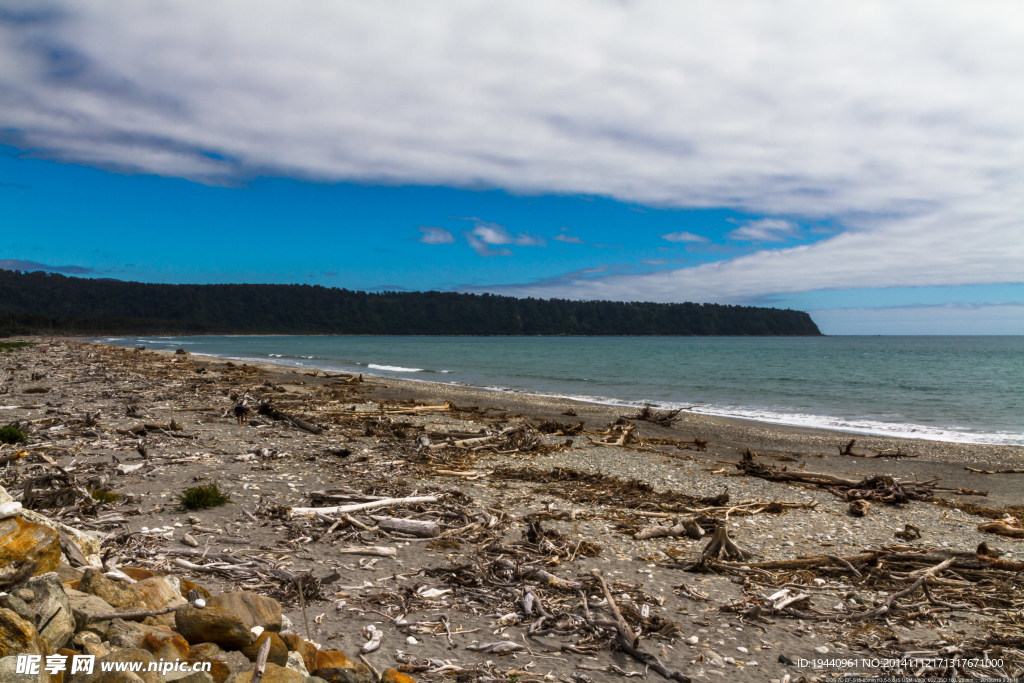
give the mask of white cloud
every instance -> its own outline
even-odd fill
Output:
[[[433,245],[454,243],[456,241],[454,235],[446,229],[440,227],[426,226],[420,226],[419,229],[421,233],[420,242]]]
[[[673,242],[690,242],[699,243],[708,242],[707,238],[690,232],[682,231],[678,231],[661,235],[662,239]]]
[[[729,233],[729,237],[737,240],[763,242],[778,242],[799,235],[799,226],[789,221],[777,219],[766,218],[752,221],[745,221],[736,229]]]
[[[540,296],[721,300],[821,288],[1010,282],[1024,281],[1024,134],[1019,124],[1024,105],[1024,14],[1015,2],[962,3],[933,1],[830,3],[740,1],[733,3],[606,2],[428,3],[414,2],[153,2],[8,2],[0,27],[0,139],[47,157],[133,171],[221,182],[268,174],[327,180],[502,188],[517,193],[580,193],[609,196],[633,203],[679,207],[728,207],[759,215],[830,220],[845,231],[809,246],[764,251],[715,264],[669,271],[550,283]],[[481,253],[500,254],[534,236],[509,236],[508,243],[478,226],[466,239]],[[750,224],[736,229],[736,238],[754,234]]]

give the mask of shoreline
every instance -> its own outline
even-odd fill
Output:
[[[1024,462],[1024,444],[1005,444],[988,441],[962,440],[912,436],[904,433],[892,434],[868,430],[858,430],[843,426],[832,427],[815,425],[805,425],[682,408],[680,414],[694,423],[720,423],[740,429],[769,430],[816,436],[818,442],[839,438],[854,439],[874,444],[897,440],[902,443],[920,443],[913,452],[925,452],[929,444],[956,447],[977,447],[1000,459],[994,462]],[[663,402],[566,395],[501,387],[486,387],[427,379],[408,378],[377,374],[371,371],[358,373],[379,381],[407,385],[409,391],[414,393],[425,385],[424,393],[437,396],[448,393],[456,394],[463,393],[492,405],[503,402],[500,397],[521,397],[513,401],[527,407],[532,401],[540,404],[566,402],[575,404],[599,406],[611,411],[636,410],[648,405],[660,409],[677,409],[677,405]],[[299,365],[263,358],[188,352],[194,357],[210,363],[227,360],[248,363],[275,371],[348,373],[356,372],[351,370],[320,367],[315,364]],[[77,341],[123,348],[128,348],[93,338],[81,338]],[[146,349],[158,353],[175,353],[165,349]],[[486,399],[491,393],[495,397]]]

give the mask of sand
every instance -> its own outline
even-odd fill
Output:
[[[611,616],[591,572],[597,570],[610,581],[617,604],[642,634],[640,647],[694,680],[760,681],[819,677],[841,672],[880,676],[882,658],[958,645],[965,651],[992,632],[1021,638],[1020,573],[1002,572],[975,586],[971,606],[909,616],[929,604],[921,592],[902,601],[891,616],[861,622],[749,613],[749,607],[787,584],[811,595],[801,606],[808,613],[867,610],[903,585],[898,566],[873,568],[888,584],[832,571],[683,571],[699,556],[708,538],[634,538],[638,529],[694,516],[679,511],[686,501],[728,492],[729,503],[711,512],[756,562],[819,555],[847,556],[898,546],[970,554],[983,542],[1002,551],[1001,560],[1024,562],[1024,540],[980,532],[977,526],[1004,513],[1021,514],[1024,475],[969,472],[1024,467],[1024,448],[861,436],[680,413],[669,427],[635,419],[636,410],[552,398],[396,380],[307,371],[148,351],[138,352],[66,340],[36,340],[36,346],[0,356],[6,368],[0,400],[0,424],[23,422],[31,432],[27,456],[6,465],[0,480],[12,492],[48,466],[42,456],[122,498],[93,510],[71,509],[69,523],[110,533],[109,555],[120,563],[182,573],[172,552],[197,550],[183,543],[186,534],[206,550],[269,563],[292,573],[312,572],[316,586],[303,611],[293,588],[260,579],[198,571],[195,580],[223,589],[245,587],[282,598],[296,633],[354,655],[365,640],[360,630],[371,623],[384,630],[382,646],[366,656],[378,669],[403,666],[417,679],[463,676],[525,680],[612,680],[645,667],[581,625],[580,594],[522,576],[522,567],[542,568],[565,581],[579,581],[595,614]],[[851,517],[846,499],[824,489],[745,476],[735,465],[746,450],[765,466],[858,479],[878,474],[988,492],[984,497],[937,491],[934,499],[896,506],[874,503],[865,517]],[[382,510],[380,514],[436,521],[446,533],[441,541],[359,529],[377,526],[370,514],[352,515],[356,522],[290,518],[288,508],[311,505],[310,493],[330,488],[381,496],[435,495],[439,504]],[[318,435],[254,412],[240,425],[231,411],[237,396],[247,395],[326,428]],[[233,499],[230,506],[183,512],[174,496],[190,486],[214,481]],[[435,448],[444,438],[471,439],[517,427],[520,440],[480,448]],[[625,415],[640,440],[625,447],[600,444],[609,425]],[[519,604],[529,590],[554,617],[528,633],[539,614],[527,618]],[[583,423],[582,432],[568,436],[535,433],[542,422]],[[503,655],[466,649],[502,641],[516,642],[520,651]],[[396,557],[343,554],[341,547],[392,547]],[[780,501],[800,506],[775,514],[739,503]],[[900,458],[851,457],[838,451],[851,438],[857,455],[899,450]],[[1019,649],[1005,647],[1003,673],[1024,668]],[[952,604],[964,598],[961,585],[932,588]],[[917,539],[894,538],[909,522],[921,532]],[[408,411],[407,408],[448,405],[447,409]]]

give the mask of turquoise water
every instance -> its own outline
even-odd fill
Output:
[[[550,394],[601,402],[636,405],[646,403],[774,423],[950,441],[1024,445],[1024,337],[560,337],[449,337],[204,336],[200,337],[107,338],[101,341],[127,346],[142,344],[153,349],[177,349],[232,358],[532,393]]]

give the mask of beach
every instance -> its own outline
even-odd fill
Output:
[[[75,526],[108,534],[107,555],[122,565],[183,574],[212,587],[261,591],[280,599],[296,633],[331,648],[358,652],[369,624],[384,631],[380,647],[366,656],[377,667],[404,670],[417,679],[610,681],[651,666],[615,645],[620,618],[638,639],[634,646],[691,680],[823,680],[835,673],[875,676],[900,670],[883,664],[918,658],[901,669],[912,675],[929,659],[998,654],[1003,664],[975,669],[1019,676],[1024,668],[1020,594],[1024,539],[979,530],[1002,517],[1024,517],[1024,472],[988,473],[1024,468],[1024,447],[874,437],[707,416],[682,410],[675,414],[518,393],[114,347],[74,340],[34,338],[34,346],[6,353],[0,424],[22,423],[31,435],[21,456],[0,469],[4,488],[20,494],[26,477],[56,465],[118,497],[85,514],[65,502],[44,510]],[[203,560],[203,550],[311,576],[305,593]],[[190,486],[216,482],[232,504],[184,512],[175,497]],[[425,496],[434,500],[346,512],[324,508]],[[724,533],[745,555],[712,557],[705,548]],[[952,558],[924,587],[893,599],[930,568]],[[427,536],[395,519],[436,526]],[[861,517],[850,511],[856,501],[868,503]],[[184,570],[179,557],[203,568]]]

